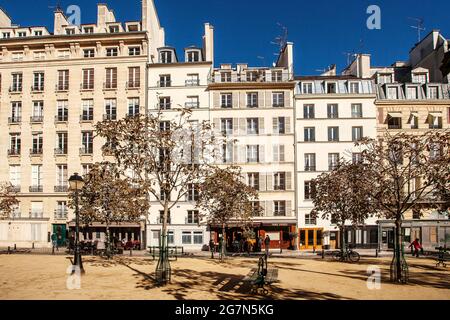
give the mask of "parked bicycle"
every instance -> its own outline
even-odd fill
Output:
[[[353,263],[359,262],[360,258],[360,256],[358,252],[354,251],[350,248],[347,245],[345,249],[342,253],[339,249],[339,251],[332,252],[334,253],[332,255],[334,260],[342,262],[346,261],[347,262],[355,262]]]

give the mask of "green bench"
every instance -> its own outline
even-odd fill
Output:
[[[169,260],[175,261],[180,257],[184,255],[184,247],[170,246],[168,248],[167,246],[168,256]],[[159,246],[148,246],[149,252],[150,253],[146,254],[151,256],[154,261],[158,258],[159,258],[160,248]]]
[[[265,295],[268,295],[268,290],[264,287],[274,283],[278,281],[278,268],[268,268],[267,263],[267,256],[265,255],[259,259],[258,266],[257,268],[252,268],[249,273],[243,280],[250,282],[252,286],[251,293],[253,294],[257,294],[260,292]]]

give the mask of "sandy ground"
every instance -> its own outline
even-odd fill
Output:
[[[156,263],[148,258],[115,257],[113,261],[107,261],[98,257],[84,257],[85,274],[81,280],[81,290],[68,290],[66,284],[68,276],[66,272],[71,263],[68,257],[58,256],[15,255],[0,255],[0,299],[77,299],[81,300],[106,299],[120,300],[125,299],[260,299],[264,298],[277,299],[403,299],[441,299],[450,300],[450,269],[436,268],[433,260],[419,259],[410,259],[410,285],[394,285],[389,283],[389,258],[371,259],[363,259],[357,264],[339,263],[333,261],[289,258],[269,259],[269,266],[279,268],[279,282],[271,286],[268,297],[256,296],[249,293],[251,287],[243,279],[257,263],[257,258],[230,258],[224,263],[204,258],[181,258],[171,263],[172,267],[172,283],[164,287],[156,287],[153,279]],[[381,269],[382,281],[380,290],[368,290],[367,285],[367,267],[375,265]]]

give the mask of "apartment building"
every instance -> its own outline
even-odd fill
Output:
[[[291,244],[289,236],[295,229],[297,221],[295,211],[294,146],[293,91],[295,84],[293,80],[292,44],[288,43],[281,52],[274,68],[253,68],[245,64],[237,64],[236,68],[229,64],[223,64],[213,70],[208,87],[211,101],[210,118],[218,134],[237,142],[221,145],[221,165],[237,165],[241,167],[246,183],[259,191],[259,204],[263,209],[261,216],[253,218],[253,227],[256,235],[263,237],[267,234],[271,237],[271,248],[288,248]],[[239,241],[242,236],[242,227],[237,225],[229,227],[227,237],[231,245],[231,241]],[[216,240],[221,232],[219,226],[211,226]]]
[[[300,250],[310,249],[335,248],[340,246],[340,237],[338,228],[328,219],[314,218],[310,215],[313,208],[312,198],[314,191],[314,185],[312,180],[322,174],[333,170],[341,159],[357,162],[361,159],[361,148],[355,146],[355,142],[364,137],[376,138],[376,109],[374,104],[376,96],[373,82],[369,79],[347,76],[336,75],[332,72],[325,75],[296,77],[297,85],[295,91],[295,132],[296,154],[297,198],[299,245]],[[372,219],[363,226],[353,229],[349,229],[346,235],[346,242],[356,242],[361,245],[368,245],[372,243],[377,244],[376,223]]]
[[[184,51],[183,56],[179,58],[175,48],[167,46],[157,48],[158,59],[148,64],[148,113],[153,114],[161,112],[163,119],[175,120],[178,115],[180,109],[190,109],[192,113],[189,120],[194,126],[205,121],[209,121],[210,114],[209,105],[208,78],[212,71],[214,60],[214,28],[209,24],[205,24],[205,31],[202,47],[193,46],[187,47]],[[198,191],[193,184],[191,191],[170,211],[168,224],[168,245],[173,246],[182,246],[188,250],[196,250],[201,249],[203,245],[209,243],[210,235],[205,225],[201,223],[198,211],[195,204],[198,197]],[[147,224],[147,237],[149,246],[159,246],[162,223],[163,207],[153,198]]]
[[[147,18],[153,11],[152,1],[143,1],[144,24],[140,21],[121,23],[116,21],[113,11],[99,3],[96,23],[74,26],[69,24],[62,11],[58,9],[54,14],[54,29],[51,33],[44,27],[21,27],[14,24],[4,11],[0,10],[0,73],[1,77],[0,98],[0,146],[0,181],[10,181],[16,189],[20,203],[11,219],[0,221],[0,246],[14,245],[28,247],[49,247],[51,233],[59,235],[58,240],[62,245],[68,234],[69,223],[74,217],[72,210],[68,209],[68,177],[75,172],[86,174],[92,164],[105,159],[100,147],[105,142],[93,137],[95,123],[104,119],[113,120],[145,111],[146,98],[145,77],[147,61],[155,51],[149,43],[149,39],[158,39],[158,22]],[[137,224],[124,229],[118,228],[116,237],[141,239],[143,226]],[[100,224],[84,231],[83,237],[90,239],[104,237]],[[154,35],[146,35],[151,28]]]

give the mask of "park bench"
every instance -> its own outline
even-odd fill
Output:
[[[446,262],[450,261],[450,256],[448,253],[448,249],[443,247],[437,247],[434,249],[438,250],[437,257],[437,262],[436,267],[440,266],[441,264],[444,268],[445,267],[447,266]]]
[[[252,286],[251,293],[256,294],[260,291],[265,295],[267,295],[268,291],[264,286],[270,285],[278,281],[278,268],[268,268],[267,263],[267,256],[265,255],[259,259],[257,268],[252,268],[248,275],[244,279],[244,281],[249,281]]]
[[[170,260],[175,261],[180,257],[184,255],[184,248],[182,247],[172,246],[168,246],[167,248],[169,261]],[[151,259],[155,260],[159,258],[160,248],[159,246],[150,246],[148,247],[149,251],[149,255],[153,258]]]

